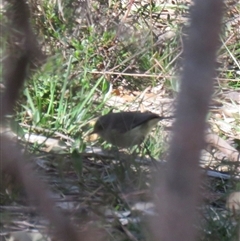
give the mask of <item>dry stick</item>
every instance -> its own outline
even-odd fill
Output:
[[[219,37],[223,7],[223,1],[209,0],[195,0],[191,13],[191,22],[188,33],[188,39],[185,44],[184,55],[185,59],[183,63],[184,65],[181,81],[181,85],[176,113],[177,117],[173,127],[173,134],[167,166],[164,173],[155,176],[155,202],[159,215],[152,221],[152,228],[154,235],[154,240],[169,241],[183,240],[184,241],[191,241],[196,240],[197,230],[193,225],[197,223],[196,207],[199,202],[199,183],[200,179],[199,170],[199,164],[200,152],[204,145],[204,132],[206,124],[205,119],[207,114],[211,96],[213,89],[213,79],[215,72],[215,61],[216,53],[219,42]]]
[[[215,134],[209,133],[211,134],[207,134],[205,137],[206,142],[210,144],[221,151],[221,152],[225,154],[229,160],[230,161],[235,162],[239,162],[240,160],[240,154],[235,148],[230,145],[224,140],[220,137]]]

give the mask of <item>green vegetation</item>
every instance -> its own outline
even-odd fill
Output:
[[[128,232],[124,231],[118,215],[123,215],[122,219],[128,222],[125,227],[137,240],[150,240],[142,222],[137,219],[143,216],[141,210],[131,210],[135,202],[149,202],[151,198],[149,189],[151,178],[149,167],[154,166],[154,161],[146,162],[139,157],[140,161],[136,162],[136,156],[144,156],[164,160],[166,155],[168,135],[162,126],[158,126],[146,141],[146,145],[130,151],[132,155],[121,156],[120,152],[99,154],[94,147],[102,147],[109,150],[110,146],[100,140],[90,141],[88,137],[92,129],[91,120],[112,110],[116,111],[120,109],[118,100],[107,102],[114,94],[122,100],[121,110],[141,109],[142,97],[138,96],[148,88],[159,87],[158,96],[172,100],[179,88],[177,76],[181,69],[180,65],[182,49],[182,29],[187,27],[188,3],[166,3],[157,5],[151,1],[145,4],[140,1],[133,4],[128,14],[128,8],[120,1],[111,1],[111,6],[107,6],[107,1],[93,1],[91,6],[85,6],[85,2],[69,1],[29,0],[32,16],[32,24],[43,50],[48,57],[45,63],[33,73],[25,84],[12,121],[12,130],[20,129],[22,133],[32,133],[45,136],[45,142],[30,144],[26,139],[22,144],[27,150],[33,153],[37,160],[47,166],[45,171],[50,170],[54,173],[51,185],[64,195],[73,195],[75,201],[86,208],[88,216],[97,215],[101,224],[107,231],[108,236],[106,240],[126,241],[131,240]],[[231,19],[240,13],[240,3],[229,7],[224,20],[222,39],[218,59],[218,77],[216,82],[214,99],[218,103],[225,104],[220,94],[226,90],[239,91],[240,85],[240,46],[235,22]],[[222,241],[233,240],[237,231],[237,222],[232,221],[230,213],[225,210],[224,201],[227,193],[236,188],[236,182],[229,186],[225,182],[223,188],[219,188],[217,182],[213,182],[208,188],[221,193],[221,202],[210,202],[203,209],[201,241],[215,240]],[[235,147],[239,150],[239,143],[235,137],[239,134],[239,113],[235,113],[233,122],[228,122],[228,129],[235,133],[227,133],[217,126],[217,135],[232,139]],[[64,141],[64,149],[54,151],[53,146],[46,146],[47,138],[55,138]],[[15,194],[1,190],[3,196],[1,205],[17,199]],[[159,111],[160,101],[155,104],[153,99],[151,105]],[[239,108],[239,103],[232,98],[229,102]],[[217,117],[212,117],[211,124],[216,126]],[[140,97],[131,102],[125,99],[132,97]],[[106,218],[106,212],[111,210],[110,218]],[[131,219],[123,213],[130,211]]]

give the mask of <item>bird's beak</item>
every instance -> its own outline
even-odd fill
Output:
[[[86,137],[86,140],[89,142],[93,142],[97,140],[98,139],[98,135],[93,129],[93,131],[89,133]]]

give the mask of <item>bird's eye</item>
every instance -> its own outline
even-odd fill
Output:
[[[99,131],[103,130],[103,127],[101,123],[97,122],[95,125],[95,128],[93,128],[97,131]]]

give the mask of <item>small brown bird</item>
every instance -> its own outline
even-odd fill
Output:
[[[126,148],[141,144],[145,138],[151,130],[160,120],[174,118],[172,117],[162,117],[156,114],[149,112],[144,112],[144,113],[135,111],[137,112],[126,112],[110,113],[102,116],[98,118],[97,122],[95,124],[94,129],[92,133],[96,133],[105,140],[110,143],[114,145],[119,147]]]

